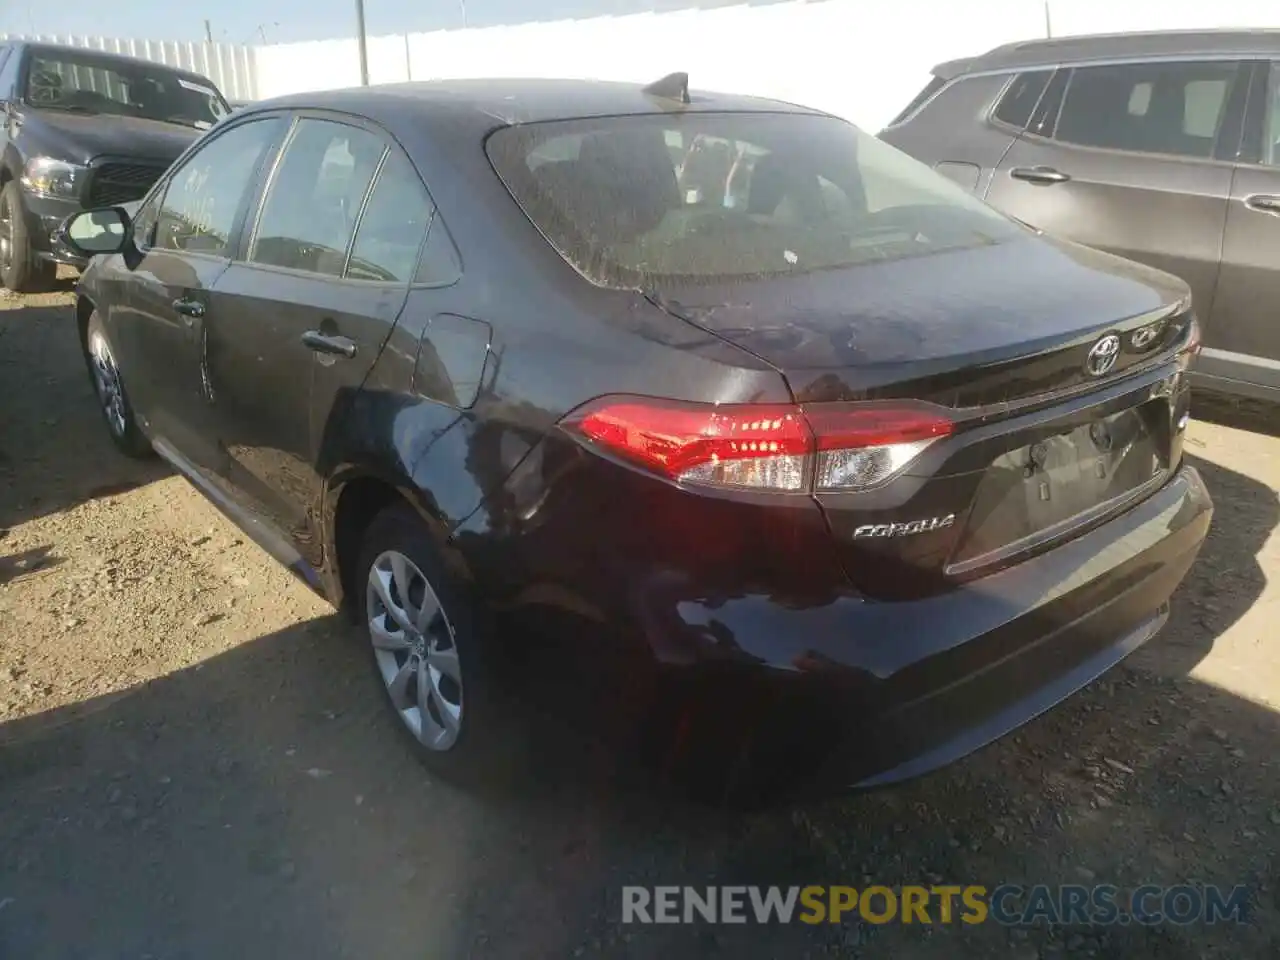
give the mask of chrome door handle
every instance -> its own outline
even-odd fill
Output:
[[[1275,215],[1280,215],[1280,196],[1261,194],[1255,194],[1245,198],[1244,203],[1247,207],[1255,211]]]
[[[1041,185],[1051,185],[1070,181],[1070,176],[1050,167],[1041,166],[1033,167],[1019,167],[1011,169],[1009,175],[1014,178]]]
[[[304,345],[314,351],[319,353],[339,356],[349,359],[356,357],[357,349],[355,342],[343,336],[322,334],[318,331],[308,331],[303,333],[301,339]]]

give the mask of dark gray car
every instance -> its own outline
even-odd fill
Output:
[[[1232,393],[1280,401],[1280,90],[1280,31],[1216,31],[1128,34],[1031,41],[1003,46],[980,56],[939,64],[927,86],[880,136],[889,143],[926,162],[1003,211],[1045,231],[1171,271],[1190,283],[1206,343],[1196,376],[1200,385]]]

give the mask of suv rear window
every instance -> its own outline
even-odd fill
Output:
[[[841,120],[825,116],[739,112],[593,118],[507,127],[492,134],[485,145],[495,169],[527,216],[570,264],[595,284],[625,288],[795,274],[994,243],[1019,232],[1008,220],[925,166]]]

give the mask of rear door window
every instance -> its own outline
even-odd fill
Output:
[[[1134,152],[1206,158],[1211,158],[1238,70],[1233,62],[1161,62],[1076,68],[1071,73],[1054,133],[1057,140],[1080,145]]]
[[[301,119],[296,126],[268,187],[248,258],[250,262],[338,277],[343,275],[358,216],[387,146],[379,137],[362,128],[325,120]]]

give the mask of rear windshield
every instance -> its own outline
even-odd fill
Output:
[[[25,100],[33,106],[84,114],[105,114],[148,119],[206,129],[231,111],[225,100],[209,81],[191,78],[147,62],[95,57],[91,51],[36,49],[30,59],[26,75]]]
[[[493,133],[486,144],[491,162],[524,212],[570,264],[595,284],[644,290],[653,286],[796,274],[995,243],[1018,234],[1012,223],[930,169],[843,121],[825,116],[738,112],[609,117],[512,126]]]

